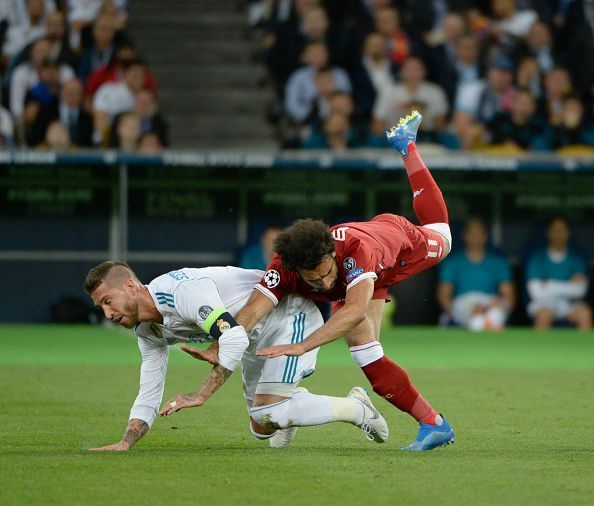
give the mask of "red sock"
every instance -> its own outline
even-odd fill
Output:
[[[405,371],[389,358],[385,356],[363,367],[362,370],[370,382],[374,391],[400,410],[410,414],[418,421],[435,425],[435,417],[439,415],[432,407],[420,394],[412,384],[408,375]]]
[[[421,158],[418,152],[415,144],[411,142],[408,146],[409,155],[403,157],[404,164],[407,172],[413,193],[413,208],[418,219],[421,225],[433,223],[448,223],[448,214],[446,205],[440,190],[428,169]]]

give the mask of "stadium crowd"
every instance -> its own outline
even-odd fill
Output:
[[[250,21],[261,36],[260,52],[276,94],[276,103],[271,107],[270,116],[277,125],[283,147],[344,149],[350,147],[385,147],[383,131],[411,109],[417,109],[425,115],[419,140],[455,149],[496,149],[513,153],[528,149],[541,151],[593,149],[594,143],[593,104],[594,82],[594,2],[590,0],[253,0],[250,4]]]
[[[155,79],[146,63],[139,55],[127,32],[127,0],[1,0],[0,5],[0,75],[1,79],[0,132],[0,147],[36,147],[42,149],[68,150],[76,148],[111,147],[129,151],[156,153],[168,144],[166,123],[160,113]]]

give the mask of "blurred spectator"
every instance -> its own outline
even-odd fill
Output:
[[[127,0],[114,0],[110,1],[100,0],[68,0],[68,19],[71,30],[71,47],[77,50],[81,48],[81,43],[82,33],[85,28],[89,27],[94,20],[99,16],[103,6],[107,4],[114,4],[117,8],[119,20],[115,23],[110,15],[111,24],[115,30],[119,30],[125,22],[127,18]]]
[[[301,56],[310,42],[320,42],[325,44],[328,51],[328,60],[335,64],[343,62],[349,39],[340,23],[330,24],[326,11],[313,0],[294,0],[290,15],[280,22],[271,22],[268,27],[267,32],[262,42],[262,46],[266,63],[273,78],[278,97],[282,97],[289,78],[299,65]]]
[[[138,147],[138,151],[141,153],[154,155],[159,154],[163,151],[164,147],[161,142],[157,134],[153,132],[147,132],[141,136]]]
[[[445,128],[448,105],[445,93],[438,85],[425,81],[426,69],[421,59],[417,57],[410,57],[403,64],[401,70],[401,77],[402,81],[381,91],[374,107],[372,129],[374,134],[381,135],[392,125],[396,124],[403,115],[410,113],[413,108],[419,108],[424,117],[421,135],[421,142],[423,135],[440,132]]]
[[[81,82],[75,78],[63,84],[59,97],[59,101],[52,101],[49,107],[45,107],[40,109],[28,141],[28,145],[35,145],[42,141],[45,137],[49,124],[57,120],[67,127],[71,141],[75,145],[84,147],[88,147],[92,145],[93,122],[90,114],[82,107],[83,91]]]
[[[465,35],[466,31],[466,23],[463,17],[457,13],[450,13],[443,17],[442,21],[438,29],[432,31],[428,41],[429,49],[426,60],[429,68],[429,76],[438,82],[443,85],[443,76],[454,66],[456,58],[456,47],[461,37]]]
[[[47,126],[50,122],[46,120],[51,115],[51,111],[57,109],[58,97],[60,91],[59,68],[56,62],[47,59],[43,62],[39,72],[40,81],[27,92],[25,103],[26,103],[24,116],[26,128],[26,141],[28,146],[34,146],[40,143],[44,140]]]
[[[385,37],[388,42],[388,57],[397,67],[401,66],[411,53],[411,43],[407,34],[400,26],[400,18],[398,12],[395,8],[382,8],[375,11],[375,25],[376,31]]]
[[[455,130],[464,148],[468,149],[474,147],[480,141],[484,131],[482,124],[491,121],[497,112],[511,112],[515,89],[513,85],[513,64],[508,58],[496,58],[490,66],[486,79],[472,83],[468,83],[458,89],[454,111],[453,122]]]
[[[108,66],[97,69],[90,75],[85,86],[85,95],[89,101],[91,100],[99,87],[108,82],[119,82],[123,80],[123,69],[128,62],[138,59],[137,51],[131,43],[125,43],[116,48],[113,60]],[[144,88],[151,90],[156,94],[157,90],[156,81],[153,73],[147,68],[145,71],[145,77]]]
[[[535,140],[534,146],[538,149],[550,150],[551,149],[555,150],[566,147],[588,146],[590,149],[594,149],[594,125],[592,121],[585,113],[582,101],[576,96],[569,96],[564,99],[560,123],[550,128],[543,134]]]
[[[82,54],[79,62],[78,75],[84,83],[94,71],[107,67],[110,63],[114,54],[116,45],[114,44],[115,30],[111,20],[105,16],[101,16],[94,21],[92,34],[93,38],[91,46],[86,49]]]
[[[349,148],[357,147],[355,143],[354,133],[351,129],[349,117],[345,114],[338,112],[332,112],[323,123],[322,132],[317,129],[313,129],[310,137],[301,144],[304,149],[330,149],[336,151],[343,151]]]
[[[315,81],[317,75],[319,71],[326,68],[328,64],[328,52],[325,44],[318,42],[310,42],[306,47],[303,56],[303,60],[306,65],[296,71],[291,75],[287,84],[285,95],[285,109],[290,118],[297,122],[304,122],[312,110],[314,103],[318,96],[318,92]],[[347,74],[343,69],[336,67],[331,67],[331,71],[335,81],[335,90],[340,91],[351,92],[351,85],[350,80]]]
[[[496,36],[505,35],[510,35],[517,38],[522,38],[527,37],[533,25],[538,18],[535,12],[531,10],[519,10],[517,4],[517,0],[491,0],[491,8],[496,21],[493,23],[492,34]]]
[[[134,60],[127,63],[124,69],[124,81],[115,83],[106,83],[99,88],[93,99],[93,111],[94,129],[93,140],[95,144],[99,145],[105,140],[109,141],[108,132],[114,118],[120,113],[130,111],[134,108],[136,96],[143,88],[145,80],[145,64],[139,60]]]
[[[156,98],[153,92],[149,90],[143,89],[136,94],[133,111],[141,121],[140,126],[140,136],[149,133],[155,133],[159,139],[159,144],[166,146],[168,137],[167,134],[167,125],[159,112]],[[126,113],[123,113],[115,118],[113,123],[111,145],[116,147],[117,143],[117,136],[118,126],[121,119]]]
[[[544,81],[544,93],[539,102],[539,113],[542,118],[548,122],[549,126],[558,126],[562,120],[562,115],[563,103],[566,97],[572,93],[572,85],[570,76],[567,70],[562,67],[555,67],[546,74]]]
[[[535,99],[539,99],[542,94],[541,76],[536,58],[528,55],[523,57],[517,65],[516,76],[516,84],[518,88],[523,88],[529,90],[532,95]]]
[[[482,221],[476,218],[467,220],[463,233],[464,249],[450,254],[440,266],[437,297],[442,309],[453,322],[474,331],[495,330],[503,328],[515,301],[511,271],[507,262],[502,256],[487,249],[487,231]]]
[[[536,113],[536,103],[531,93],[527,90],[519,90],[514,97],[511,112],[499,112],[494,117],[487,125],[487,129],[490,136],[490,144],[518,147],[524,149],[530,148],[534,139],[543,133],[542,121],[537,118]]]
[[[14,123],[10,114],[1,104],[0,107],[0,149],[9,149],[14,147]]]
[[[256,269],[265,270],[273,255],[274,251],[274,241],[282,229],[272,225],[265,228],[260,237],[257,244],[254,244],[245,248],[240,257],[239,266],[246,269]]]
[[[527,310],[529,315],[534,319],[534,326],[538,329],[546,329],[551,327],[555,321],[565,320],[583,330],[590,330],[592,326],[592,314],[591,309],[583,300],[587,292],[588,284],[586,263],[580,255],[569,247],[570,227],[566,219],[558,217],[549,222],[547,229],[547,248],[537,251],[529,260],[526,273],[527,288],[530,299]]]
[[[558,61],[559,58],[554,49],[552,33],[549,26],[540,21],[533,24],[531,29],[525,42],[526,49],[525,50],[527,54],[533,56],[536,60],[540,73],[544,75],[552,69]]]
[[[29,44],[35,40],[46,35],[46,15],[55,10],[55,6],[49,7],[54,4],[48,1],[49,12],[46,12],[46,3],[42,0],[26,0],[26,19],[21,20],[20,24],[10,25],[6,33],[6,38],[2,52],[6,61],[15,56]]]
[[[365,39],[361,61],[352,74],[353,94],[358,115],[369,120],[372,115],[374,105],[379,92],[394,85],[397,68],[388,57],[387,39],[377,32],[371,32]]]
[[[141,134],[141,119],[135,112],[125,112],[121,117],[115,128],[117,136],[115,145],[113,146],[123,151],[133,152],[138,150],[138,147]]]
[[[483,70],[480,58],[480,47],[479,42],[475,36],[471,35],[464,35],[457,39],[454,48],[454,54],[451,60],[444,60],[438,70],[437,81],[442,87],[446,93],[449,103],[453,104],[456,98],[457,91],[464,85],[476,83],[483,75]]]
[[[317,98],[311,116],[314,121],[324,120],[330,115],[330,98],[336,90],[336,83],[332,70],[326,69],[319,71],[315,78],[315,83],[317,91]]]
[[[60,63],[66,64],[75,69],[78,59],[70,47],[67,34],[67,30],[65,17],[59,10],[47,16],[47,38],[51,45],[50,58]]]
[[[31,59],[19,65],[13,72],[10,83],[10,110],[17,124],[17,128],[20,128],[25,105],[25,99],[28,91],[39,82],[42,65],[49,57],[51,49],[51,44],[47,39],[43,38],[33,43],[31,50]],[[59,79],[60,83],[66,82],[74,77],[74,71],[68,66],[63,64],[59,66]]]
[[[55,151],[67,151],[71,149],[71,141],[68,129],[65,125],[58,121],[54,121],[49,125],[47,130],[44,144],[39,145],[40,148]]]

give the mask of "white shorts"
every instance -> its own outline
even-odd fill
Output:
[[[570,300],[565,298],[552,298],[548,299],[534,300],[528,303],[527,312],[530,317],[534,317],[537,311],[543,308],[550,309],[553,313],[556,320],[561,320],[565,319],[578,307],[583,304],[583,302]]]
[[[468,326],[475,307],[478,305],[489,307],[497,296],[481,292],[468,292],[454,298],[452,304],[452,319],[458,324],[464,326]]]
[[[242,369],[244,393],[248,406],[252,403],[255,394],[270,394],[291,397],[301,379],[310,375],[315,371],[316,359],[319,348],[315,348],[301,356],[283,356],[270,359],[255,355],[256,351],[262,348],[275,345],[298,343],[302,341],[323,325],[323,319],[319,310],[313,302],[294,294],[290,294],[284,297],[263,322],[257,325],[249,336],[250,344],[242,359]]]

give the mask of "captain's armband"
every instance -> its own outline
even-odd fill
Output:
[[[234,327],[238,326],[238,324],[225,307],[220,307],[212,310],[202,325],[203,329],[215,339],[219,339],[224,332]]]

